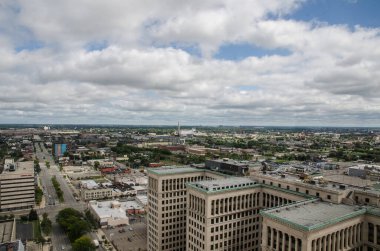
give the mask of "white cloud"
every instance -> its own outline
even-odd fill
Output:
[[[92,1],[64,1],[60,2],[25,0],[17,2],[5,1],[0,9],[0,28],[5,31],[0,34],[0,68],[0,122],[14,122],[101,123],[168,124],[179,120],[192,124],[271,124],[380,125],[379,73],[380,61],[380,30],[372,28],[339,26],[323,23],[305,22],[286,19],[286,15],[300,7],[302,1],[293,0],[281,1],[234,1],[230,0],[210,1]],[[259,48],[288,50],[290,55],[271,55],[260,57],[248,57],[239,61],[218,60],[212,57],[222,44],[249,43]],[[104,40],[108,46],[95,51],[86,51],[87,44]],[[196,56],[175,47],[193,46],[199,47],[203,55]],[[30,50],[30,41],[38,41],[44,46],[37,50]]]

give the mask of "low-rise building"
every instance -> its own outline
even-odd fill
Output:
[[[378,165],[374,165],[363,164],[359,165],[348,167],[347,173],[349,176],[353,176],[358,177],[365,178],[373,180],[379,180],[380,176],[380,166]]]
[[[87,201],[101,199],[112,198],[115,196],[114,192],[112,188],[106,188],[98,187],[93,189],[81,188],[80,191],[80,195],[82,199],[82,200]]]
[[[79,179],[89,179],[92,177],[98,177],[102,175],[100,171],[96,170],[93,169],[93,167],[85,165],[81,166],[65,166],[64,165],[63,170],[67,176],[71,178],[76,180]]]
[[[117,201],[101,201],[103,202],[95,201],[89,201],[89,207],[90,211],[99,222],[102,227],[110,226],[125,225],[129,225],[129,218],[126,214],[140,214],[145,212],[144,208],[135,201],[127,201],[123,202]]]
[[[22,240],[17,239],[16,232],[16,223],[15,219],[12,220],[4,221],[0,223],[0,251],[23,251],[26,249],[21,241]]]
[[[318,198],[313,200],[305,201],[281,207],[262,211],[263,220],[262,235],[262,250],[324,250],[328,251],[333,250],[379,250],[380,244],[376,236],[380,236],[380,212],[378,208],[362,207],[349,205],[320,202]]]
[[[206,160],[205,165],[206,168],[212,170],[218,171],[229,175],[238,176],[244,176],[248,174],[249,170],[248,163],[246,162],[241,162],[233,160],[226,158],[222,159],[212,160]]]

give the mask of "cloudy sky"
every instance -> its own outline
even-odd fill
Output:
[[[0,123],[69,123],[174,125],[178,122],[189,125],[253,125],[380,126],[380,0],[208,0],[68,0],[62,1],[40,0],[0,0]]]

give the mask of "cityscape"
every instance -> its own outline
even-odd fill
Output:
[[[98,0],[0,0],[0,251],[380,251],[380,0],[214,0],[210,1]]]
[[[173,126],[150,127],[146,126],[36,125],[5,126],[0,130],[2,169],[0,176],[0,208],[2,236],[2,246],[16,250],[267,250],[377,250],[380,244],[377,237],[380,221],[380,128],[242,127],[188,127],[179,125]]]

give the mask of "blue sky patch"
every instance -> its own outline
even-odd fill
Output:
[[[288,16],[288,18],[305,21],[318,20],[316,21],[326,22],[330,24],[343,24],[352,27],[359,25],[365,27],[380,27],[380,0],[308,0],[296,12]]]
[[[86,51],[90,52],[93,51],[100,51],[108,47],[108,42],[105,40],[101,41],[92,41],[86,44],[85,47]]]
[[[247,43],[242,43],[244,44],[229,44],[223,45],[220,47],[218,52],[214,56],[216,59],[229,60],[237,61],[245,59],[245,58],[254,56],[255,57],[261,57],[275,55],[286,56],[291,54],[291,52],[285,49],[273,49],[273,50],[261,48]]]
[[[34,40],[29,40],[31,41],[26,41],[26,42],[19,45],[15,47],[16,52],[20,52],[25,50],[28,51],[34,51],[40,49],[44,47],[44,43],[42,41]]]
[[[191,46],[190,44],[188,45],[177,43],[171,43],[170,46],[171,47],[175,49],[179,49],[184,51],[188,53],[193,56],[200,57],[201,57],[201,52],[198,46],[193,44]]]
[[[257,86],[247,85],[243,86],[237,86],[238,90],[243,91],[255,91],[259,89]]]

